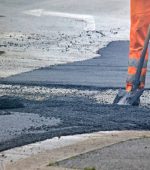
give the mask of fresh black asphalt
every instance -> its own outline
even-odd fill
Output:
[[[118,41],[114,42],[111,42],[108,46],[104,48],[99,51],[100,55],[100,56],[89,60],[76,62],[43,68],[32,71],[31,72],[23,73],[13,76],[7,78],[1,79],[1,82],[10,83],[26,84],[47,85],[66,85],[85,86],[89,86],[109,88],[114,87],[124,87],[127,73],[128,55],[129,42],[127,41]],[[150,75],[148,71],[146,87],[149,88],[150,86]]]

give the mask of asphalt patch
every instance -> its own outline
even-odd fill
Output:
[[[29,72],[23,73],[13,76],[11,76],[7,78],[1,79],[1,82],[17,84],[36,85],[40,85],[38,84],[45,85],[65,85],[70,86],[68,85],[81,86],[91,86],[105,88],[124,88],[125,86],[127,73],[128,57],[129,42],[127,41],[115,41],[117,42],[112,42],[106,47],[100,50],[100,56],[88,60],[75,62],[67,64],[63,64],[39,69]],[[149,88],[150,86],[150,75],[149,71],[148,71],[146,83],[146,87]],[[150,67],[150,62],[149,65]]]
[[[23,108],[13,109],[13,111],[21,114],[24,113],[28,114],[29,113],[38,114],[39,117],[44,117],[45,119],[49,119],[53,118],[61,122],[56,126],[52,126],[49,124],[45,125],[44,122],[38,127],[34,127],[34,122],[32,127],[30,126],[22,131],[20,135],[14,132],[12,138],[10,132],[5,130],[5,135],[9,137],[4,141],[0,141],[0,151],[27,144],[55,137],[59,137],[69,135],[88,133],[99,131],[103,131],[126,130],[150,130],[150,120],[149,107],[132,107],[120,106],[101,104],[95,103],[95,101],[83,96],[50,96],[47,100],[37,101],[39,102],[31,101],[25,106],[27,107]],[[9,124],[5,124],[6,128],[11,127],[11,121]],[[8,123],[9,121],[9,114],[8,116]],[[18,124],[20,123],[18,120]]]

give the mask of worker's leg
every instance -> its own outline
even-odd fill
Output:
[[[127,91],[131,91],[133,83],[135,79],[135,76],[138,65],[142,51],[144,44],[145,39],[147,34],[148,28],[148,26],[150,22],[150,1],[148,0],[131,0],[131,19],[130,38],[130,46],[129,59],[128,72],[126,88]],[[143,88],[145,84],[145,78],[147,70],[148,52],[147,53],[146,58],[144,64],[141,75],[141,83],[140,87]]]

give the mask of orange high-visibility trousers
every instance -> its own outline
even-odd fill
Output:
[[[135,79],[135,76],[139,61],[141,55],[148,29],[148,25],[150,24],[150,0],[130,0],[130,15],[131,19],[130,36],[130,44],[129,53],[128,72],[127,81],[126,85],[126,89],[127,91],[131,91],[132,90],[132,86]],[[143,88],[145,84],[145,79],[147,70],[148,52],[147,53],[146,58],[144,64],[141,75],[140,80],[141,83],[139,88]]]

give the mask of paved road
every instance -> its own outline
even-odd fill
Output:
[[[103,130],[121,130],[128,129],[149,130],[150,119],[149,114],[149,90],[146,91],[142,99],[142,106],[138,108],[117,107],[111,105],[117,91],[110,88],[113,87],[123,87],[125,83],[127,65],[128,45],[128,41],[118,41],[110,43],[107,47],[100,50],[100,55],[95,52],[110,42],[116,40],[125,40],[128,36],[128,28],[129,20],[127,15],[128,11],[128,1],[118,2],[117,0],[105,1],[94,0],[94,4],[89,0],[85,0],[81,2],[75,0],[66,2],[61,0],[57,1],[21,1],[15,0],[13,3],[9,0],[4,1],[0,0],[0,19],[3,23],[0,29],[0,55],[1,59],[0,72],[0,104],[0,150],[2,150],[29,143],[57,136]],[[81,15],[85,14],[94,17],[97,28],[93,31],[84,29],[87,23],[62,17],[50,16],[46,11],[69,13],[73,12]],[[29,10],[37,9],[44,9],[46,16],[37,16],[27,15],[25,12],[29,14]],[[149,72],[148,74],[147,88],[149,86]],[[102,89],[102,87],[107,87],[107,89]],[[118,18],[118,12],[121,18]],[[2,85],[6,83],[9,85]]]
[[[14,0],[16,1],[6,0],[7,1],[0,0],[0,19],[1,23],[0,32],[0,48],[1,54],[0,77],[6,77],[41,68],[48,67],[54,65],[90,59],[96,56],[96,51],[103,47],[113,40],[127,40],[129,33],[129,9],[129,4],[128,0],[120,2],[116,0],[109,0],[103,1],[95,0],[91,2],[90,0],[83,0],[82,2],[75,0],[70,1],[60,0],[56,1],[52,0],[38,1],[30,0],[24,1]],[[93,25],[95,25],[95,30],[93,30]],[[120,14],[120,18],[116,17]],[[92,24],[92,29],[90,28]]]

